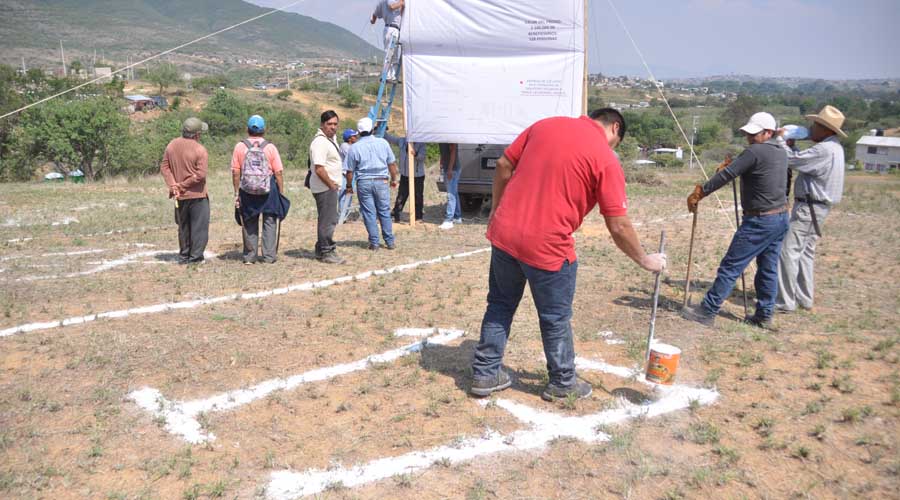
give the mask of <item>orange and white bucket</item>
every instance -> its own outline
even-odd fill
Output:
[[[681,354],[681,350],[679,348],[666,344],[659,343],[652,346],[650,350],[650,354],[646,374],[646,379],[651,382],[663,385],[672,385],[674,382]]]

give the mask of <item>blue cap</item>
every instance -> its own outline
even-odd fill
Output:
[[[254,115],[249,118],[247,126],[249,131],[253,133],[260,133],[265,131],[265,121],[260,115]]]
[[[342,134],[343,140],[344,142],[348,141],[350,137],[352,137],[358,135],[358,133],[356,130],[348,128],[343,131],[343,136]]]

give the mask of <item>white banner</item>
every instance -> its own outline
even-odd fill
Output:
[[[584,0],[407,0],[400,40],[403,45],[404,81],[407,116],[406,128],[411,141],[480,144],[509,144],[523,130],[539,119],[554,116],[579,116],[582,112],[585,49],[584,44]]]

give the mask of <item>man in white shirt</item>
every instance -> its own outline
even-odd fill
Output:
[[[310,177],[310,188],[315,198],[318,215],[317,242],[315,248],[316,259],[326,263],[337,264],[344,262],[335,252],[336,247],[333,237],[338,220],[338,192],[342,184],[342,156],[336,138],[339,117],[334,111],[328,110],[321,114],[320,127],[310,145],[309,152],[311,167],[313,171]]]
[[[378,19],[383,19],[385,24],[383,35],[383,45],[386,52],[385,63],[388,67],[387,80],[391,81],[396,79],[395,68],[400,56],[400,47],[398,46],[400,29],[402,24],[402,17],[405,5],[405,0],[379,0],[370,19],[370,24],[375,24]]]

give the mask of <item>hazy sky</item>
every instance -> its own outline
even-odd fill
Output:
[[[900,0],[613,0],[657,77],[662,79],[674,76],[699,76],[736,73],[764,76],[793,76],[838,79],[900,77]],[[640,61],[614,16],[607,0],[590,0],[590,70],[613,74],[646,75]],[[367,20],[377,0],[306,0],[289,10],[337,24],[376,44],[381,30],[370,27]],[[250,0],[259,5],[279,7],[290,4],[297,0]]]

